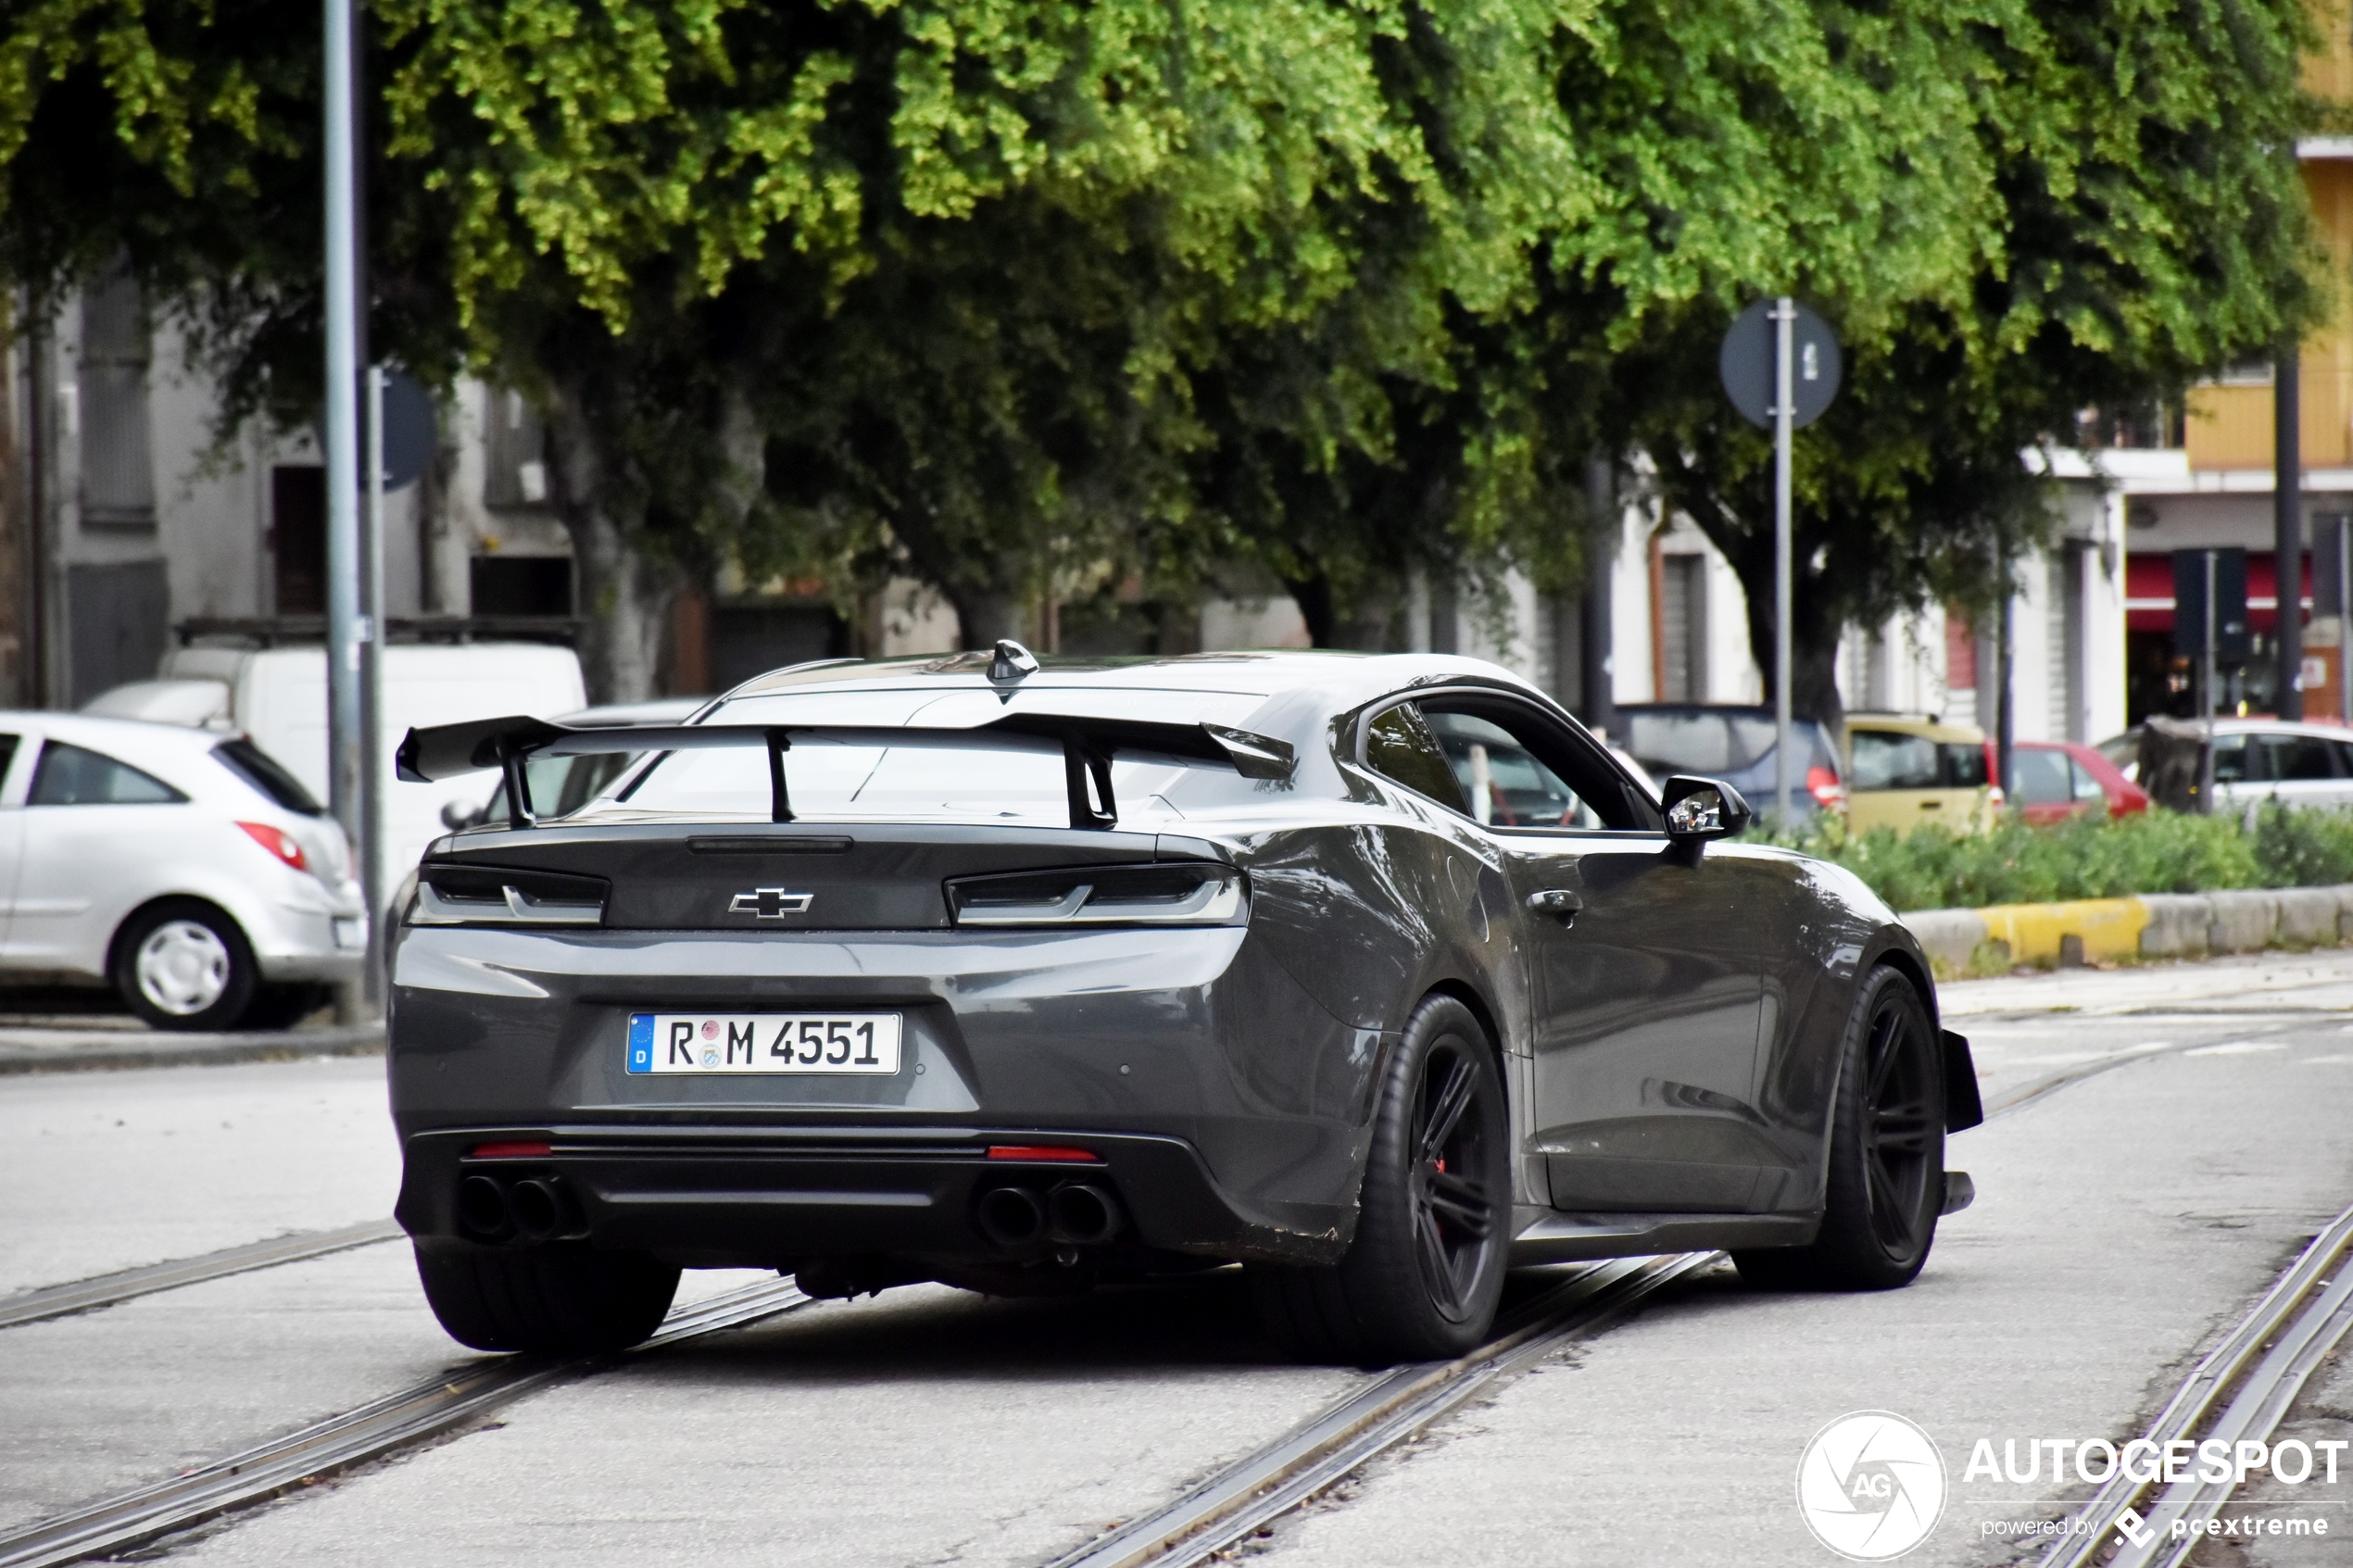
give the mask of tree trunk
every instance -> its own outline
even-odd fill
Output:
[[[1337,627],[1331,585],[1327,577],[1319,574],[1307,578],[1283,580],[1283,584],[1300,608],[1313,647],[1330,647]]]
[[[1843,703],[1836,683],[1836,659],[1842,628],[1835,619],[1813,612],[1806,572],[1799,571],[1793,584],[1792,708],[1793,716],[1816,720],[1827,727],[1835,745],[1843,729]],[[1775,577],[1769,539],[1764,549],[1730,558],[1747,598],[1751,654],[1760,671],[1766,704],[1774,702],[1776,666],[1773,613],[1775,606]]]
[[[579,652],[588,699],[592,704],[643,701],[657,696],[659,660],[679,578],[673,569],[647,558],[631,543],[640,517],[623,514],[616,502],[618,457],[603,446],[577,386],[560,383],[547,416],[549,495],[573,542],[577,612],[584,620]]]
[[[1019,596],[1003,588],[952,585],[942,589],[958,614],[961,646],[967,650],[991,650],[1000,639],[1020,640],[1024,633],[1023,607]]]

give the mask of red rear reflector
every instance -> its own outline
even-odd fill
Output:
[[[477,1146],[469,1152],[472,1159],[520,1159],[550,1157],[553,1148],[548,1142],[492,1142]]]
[[[1051,1162],[1098,1162],[1098,1156],[1089,1150],[1063,1146],[989,1146],[986,1157],[993,1160]]]

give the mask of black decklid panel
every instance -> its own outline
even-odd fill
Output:
[[[597,876],[610,884],[602,924],[609,930],[942,930],[950,923],[942,884],[950,877],[1088,864],[1151,861],[1159,840],[1151,834],[943,824],[843,823],[729,824],[541,828],[467,836],[453,852],[434,856],[434,864],[482,863]]]

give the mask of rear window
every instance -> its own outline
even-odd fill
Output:
[[[1630,716],[1627,749],[1653,771],[1717,774],[1745,765],[1732,761],[1733,735],[1724,715],[1712,713],[1641,713]],[[1768,723],[1766,746],[1770,746],[1771,726]]]
[[[950,822],[1063,827],[1070,824],[1069,793],[1061,752],[908,746],[891,746],[800,740],[785,756],[786,791],[796,820],[854,822]],[[636,814],[693,820],[766,821],[771,813],[767,753],[757,746],[681,751],[661,756],[615,792],[584,808],[585,815]],[[1265,785],[1225,768],[1120,755],[1112,767],[1114,804],[1120,825],[1129,827],[1247,803]]]
[[[1851,789],[1859,791],[1934,789],[1940,787],[1942,771],[1936,743],[1924,736],[1898,732],[1856,729],[1850,731],[1851,769],[1848,783]]]
[[[241,737],[223,742],[213,749],[213,757],[247,784],[285,809],[310,816],[324,816],[324,809],[292,773],[251,741]]]

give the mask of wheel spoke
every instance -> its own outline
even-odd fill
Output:
[[[1416,1249],[1421,1258],[1434,1299],[1442,1309],[1453,1311],[1459,1303],[1459,1292],[1454,1274],[1453,1263],[1434,1215],[1427,1207],[1416,1205]]]
[[[1873,1124],[1873,1142],[1880,1152],[1919,1155],[1926,1154],[1930,1129],[1926,1107],[1923,1101],[1913,1100],[1878,1109]]]
[[[1472,1063],[1458,1058],[1452,1060],[1452,1070],[1432,1104],[1419,1141],[1419,1159],[1425,1163],[1436,1161],[1466,1111],[1477,1086],[1477,1075]]]
[[[1901,1022],[1892,1009],[1876,1021],[1871,1035],[1866,1059],[1869,1065],[1868,1093],[1869,1103],[1876,1105],[1884,1093],[1893,1070],[1900,1056],[1898,1034]]]
[[[1431,1174],[1428,1204],[1439,1215],[1472,1239],[1484,1240],[1491,1227],[1485,1190],[1481,1185],[1454,1173],[1440,1173]]]

